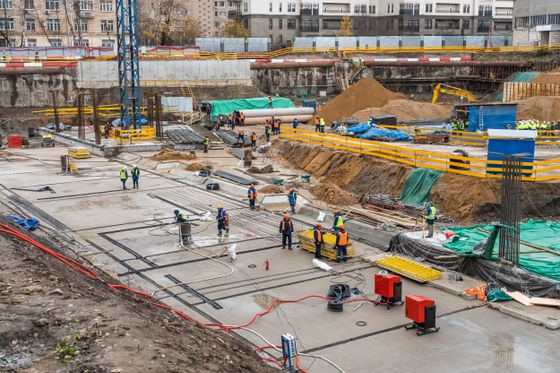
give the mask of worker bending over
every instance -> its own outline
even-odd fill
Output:
[[[282,235],[282,249],[285,249],[287,243],[289,251],[290,250],[292,250],[292,234],[294,230],[293,224],[288,213],[285,213],[284,217],[281,222],[280,225],[279,230]]]
[[[314,236],[315,250],[315,258],[320,259],[322,258],[321,253],[322,246],[324,241],[323,240],[322,224],[318,222],[314,228],[314,233],[313,231]]]
[[[288,197],[288,201],[291,209],[291,213],[294,214],[296,213],[295,206],[296,206],[297,198],[297,193],[296,193],[294,188],[292,188],[289,190]]]
[[[251,184],[250,189],[249,187],[248,192],[249,206],[251,210],[255,210],[255,205],[257,197],[257,192],[254,184]]]
[[[217,206],[218,211],[216,219],[217,219],[218,223],[218,236],[222,237],[222,232],[224,229],[226,233],[226,237],[229,233],[229,216],[225,209],[220,205]]]
[[[238,142],[240,142],[243,146],[245,141],[245,136],[244,131],[240,131],[238,135]]]
[[[335,210],[334,213],[333,231],[337,232],[343,225],[344,223],[343,224],[342,212],[341,214],[340,210]]]
[[[126,187],[126,183],[129,176],[128,175],[127,168],[123,166],[120,172],[120,181],[121,181],[123,186],[123,190],[127,189]]]
[[[348,234],[344,228],[344,226],[340,226],[338,231],[336,235],[336,243],[337,251],[336,262],[340,264],[341,257],[342,257],[345,264],[347,261],[347,252],[348,238]]]
[[[188,219],[187,214],[182,211],[175,209],[174,211],[175,219],[175,223],[184,223],[188,221]]]
[[[437,211],[435,207],[433,207],[432,201],[428,201],[426,210],[424,211],[425,219],[428,229],[428,233],[427,238],[431,238],[433,237],[434,225],[436,219]]]

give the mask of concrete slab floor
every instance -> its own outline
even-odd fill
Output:
[[[155,163],[137,154],[124,154],[111,163],[95,156],[86,161],[89,177],[58,175],[58,167],[43,164],[44,158],[54,163],[61,149],[17,149],[18,161],[0,160],[0,183],[7,187],[0,195],[2,202],[15,193],[47,215],[64,223],[69,228],[65,231],[84,246],[78,249],[97,265],[123,282],[148,292],[158,291],[155,297],[201,321],[217,321],[229,324],[244,324],[258,312],[263,312],[273,299],[296,299],[311,295],[324,296],[332,283],[342,282],[361,289],[369,297],[373,297],[373,275],[380,270],[356,257],[344,266],[331,263],[337,272],[327,273],[312,266],[312,254],[296,248],[291,251],[282,249],[277,233],[280,215],[252,213],[245,206],[245,189],[231,185],[219,193],[209,192],[199,185],[191,186],[197,179],[188,171],[152,172]],[[249,327],[274,343],[279,343],[282,333],[290,333],[297,337],[300,352],[323,356],[335,362],[347,372],[395,371],[462,372],[480,371],[503,372],[556,372],[560,362],[555,348],[560,341],[560,335],[544,328],[495,311],[474,300],[466,300],[437,288],[403,280],[404,293],[425,295],[436,300],[440,332],[418,338],[413,331],[406,331],[401,327],[407,322],[402,305],[389,310],[385,307],[358,303],[346,304],[342,313],[328,312],[325,300],[315,299],[279,305]],[[229,237],[217,238],[215,222],[194,221],[193,230],[194,247],[186,250],[178,246],[177,228],[171,222],[173,205],[179,204],[197,211],[209,210],[213,213],[218,202],[230,208],[233,218]],[[119,162],[138,163],[145,167],[139,191],[121,191],[118,179]],[[301,366],[312,372],[335,372],[334,368],[323,361],[302,356]],[[8,189],[39,185],[57,185],[57,195]],[[237,259],[231,263],[226,256],[218,257],[226,247],[237,242]],[[266,344],[248,331],[241,330],[235,332],[258,347]],[[356,247],[360,254],[375,255],[381,252],[360,242]],[[314,217],[297,214],[298,226],[314,223]],[[177,286],[177,282],[187,281],[187,286]]]

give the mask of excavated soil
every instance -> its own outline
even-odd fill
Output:
[[[359,201],[356,196],[342,189],[334,184],[324,182],[317,185],[312,188],[311,189],[312,194],[319,200],[326,202],[330,204],[342,206],[355,204]]]
[[[534,79],[529,83],[540,84],[553,84],[560,85],[560,72],[552,71],[554,72],[546,73],[541,73]]]
[[[188,171],[197,171],[208,168],[207,167],[201,163],[197,162],[193,162],[193,163],[188,164],[185,169]]]
[[[367,121],[371,116],[386,115],[395,115],[399,121],[403,121],[412,120],[420,118],[449,118],[453,107],[449,105],[438,104],[434,105],[426,102],[421,102],[403,99],[398,100],[392,100],[382,107],[374,107],[361,110],[354,113],[353,116],[358,118],[361,121]]]
[[[367,156],[334,150],[306,144],[277,140],[274,144],[278,154],[288,166],[304,165],[303,170],[327,183],[332,184],[342,189],[341,195],[352,192],[357,198],[367,194],[387,194],[398,198],[403,187],[413,167]],[[458,224],[468,224],[478,222],[489,222],[499,219],[501,192],[501,180],[482,179],[448,173],[445,173],[433,189],[430,197],[437,208],[445,215],[451,218]],[[523,183],[523,190],[521,200],[522,218],[536,217],[540,218],[560,215],[560,183]],[[327,195],[334,200],[326,200],[337,205],[332,195]],[[319,195],[326,187],[317,188]]]
[[[542,96],[534,97],[518,102],[518,111],[517,116],[518,120],[525,120],[534,119],[542,121],[560,121],[560,113],[558,109],[560,106],[560,97]]]
[[[186,160],[188,161],[196,159],[196,156],[193,156],[188,153],[184,152],[177,151],[169,149],[165,149],[160,152],[154,156],[150,157],[151,160],[161,162],[165,161],[180,160]]]
[[[268,194],[277,194],[284,193],[284,189],[282,187],[274,185],[269,184],[264,186],[258,190],[259,193]]]
[[[336,97],[331,100],[318,111],[317,115],[325,119],[328,124],[334,121],[342,121],[342,118],[351,116],[356,112],[363,109],[374,107],[381,107],[388,103],[390,100],[401,99],[401,95],[386,89],[378,82],[374,79],[368,78],[363,78]]]

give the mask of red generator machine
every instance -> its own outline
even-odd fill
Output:
[[[414,322],[404,327],[408,330],[413,329],[417,329],[417,335],[419,336],[432,333],[439,331],[439,327],[436,327],[436,306],[435,301],[425,297],[417,295],[406,295],[406,301],[405,314],[407,318]]]
[[[375,292],[378,296],[379,304],[387,304],[387,308],[390,309],[396,304],[402,305],[402,285],[401,278],[398,276],[390,274],[381,274],[379,273],[374,275],[374,280]]]

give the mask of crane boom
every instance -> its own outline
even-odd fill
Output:
[[[470,102],[475,101],[475,97],[472,93],[467,90],[439,83],[435,88],[432,100],[432,104],[436,103],[441,93],[458,96],[466,99]]]

